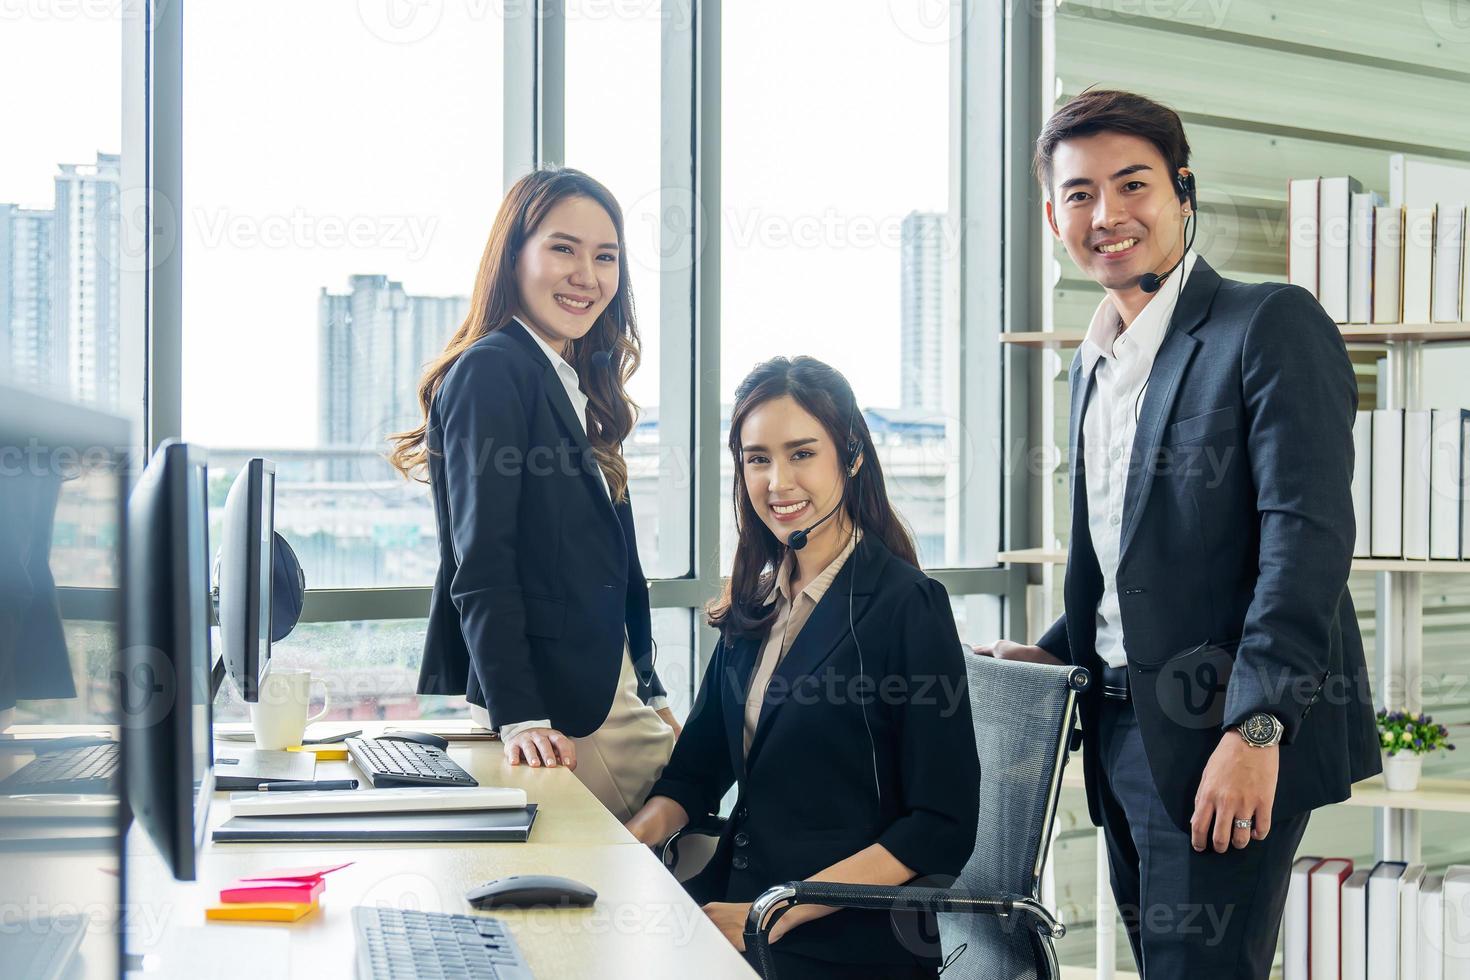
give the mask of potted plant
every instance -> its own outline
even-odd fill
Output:
[[[1392,791],[1412,791],[1417,788],[1421,770],[1422,756],[1434,750],[1454,750],[1455,746],[1449,743],[1449,730],[1421,712],[1388,711],[1380,709],[1376,715],[1384,757],[1384,774],[1386,787]]]

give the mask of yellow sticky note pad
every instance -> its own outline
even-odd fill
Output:
[[[282,902],[255,902],[253,903],[227,903],[208,906],[205,911],[205,919],[216,921],[252,921],[295,922],[319,907],[317,902],[304,903]]]
[[[318,761],[345,761],[349,759],[349,754],[347,748],[338,744],[325,744],[323,745],[305,745],[288,747],[287,751],[294,752],[305,752],[314,754]]]

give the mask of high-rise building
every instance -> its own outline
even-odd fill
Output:
[[[422,418],[416,392],[424,367],[438,354],[469,311],[467,297],[408,296],[401,284],[382,275],[356,275],[349,277],[349,292],[337,295],[322,288],[319,304],[319,381],[321,396],[319,439],[324,447],[346,449],[387,448],[386,436],[416,426]],[[361,479],[350,461],[330,462],[328,480]]]
[[[946,269],[944,215],[930,212],[911,212],[901,225],[901,407],[937,413],[943,409],[943,375],[942,370],[944,293]]]
[[[55,182],[53,249],[55,296],[52,314],[59,341],[64,344],[67,382],[73,399],[109,409],[118,405],[119,355],[119,248],[117,215],[120,167],[120,155],[98,153],[95,165],[62,164]]]
[[[33,210],[0,204],[0,356],[0,375],[14,383],[51,389],[82,402],[112,409],[118,404],[119,350],[119,242],[116,234],[120,155],[99,153],[94,164],[62,164],[54,183],[54,207],[50,210]]]
[[[65,390],[65,364],[52,325],[53,264],[52,255],[53,211],[20,208],[9,204],[0,204],[0,380],[25,386]]]

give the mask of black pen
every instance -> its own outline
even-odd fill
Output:
[[[343,780],[308,781],[285,781],[265,782],[258,785],[258,790],[262,792],[350,790],[358,789],[359,783],[357,779],[345,779]]]

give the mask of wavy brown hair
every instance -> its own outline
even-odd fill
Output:
[[[846,479],[840,504],[849,522],[881,540],[894,555],[917,568],[918,560],[912,536],[889,502],[881,466],[869,429],[851,388],[841,373],[816,358],[801,356],[791,359],[777,357],[758,365],[738,386],[730,425],[728,445],[735,464],[733,495],[737,543],[731,574],[720,596],[706,606],[707,622],[730,637],[766,634],[776,613],[775,606],[764,606],[787,548],[767,527],[755,510],[744,483],[741,432],[745,421],[755,408],[776,398],[789,395],[824,427],[840,455],[845,452],[850,433],[860,443],[862,464],[855,475]]]
[[[434,398],[448,372],[467,348],[488,334],[505,328],[522,308],[515,271],[516,260],[528,238],[557,204],[570,198],[585,197],[597,202],[608,214],[615,228],[619,250],[619,285],[614,298],[585,335],[573,343],[569,362],[576,370],[589,400],[588,440],[614,500],[623,499],[629,480],[621,446],[635,424],[637,408],[624,387],[641,362],[641,349],[626,255],[623,214],[615,198],[602,184],[582,172],[570,168],[544,167],[522,177],[509,191],[499,209],[480,261],[467,318],[450,338],[443,352],[428,365],[417,390],[423,421],[414,429],[390,436],[389,462],[405,477],[427,483],[427,418]],[[592,368],[595,353],[607,351],[611,359],[607,370]]]

